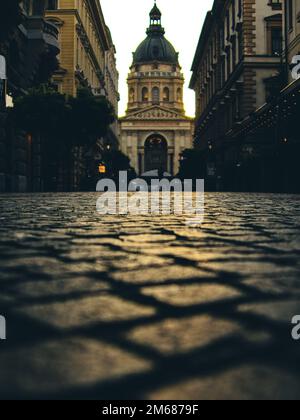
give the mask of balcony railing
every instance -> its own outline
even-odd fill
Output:
[[[44,38],[47,44],[52,47],[58,50],[59,50],[59,31],[55,24],[46,20],[45,22],[44,20],[44,26],[43,30],[44,34]]]
[[[27,35],[29,39],[34,40],[42,40],[49,46],[54,49],[56,54],[59,52],[59,31],[57,27],[53,23],[46,20],[41,17],[37,16],[32,16],[27,19],[26,23]]]

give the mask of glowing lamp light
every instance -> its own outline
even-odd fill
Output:
[[[106,166],[102,164],[100,164],[98,168],[98,172],[101,174],[105,174],[106,172]]]

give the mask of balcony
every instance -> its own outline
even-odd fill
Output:
[[[44,39],[47,45],[51,48],[55,50],[55,54],[57,54],[60,52],[59,39],[59,31],[56,25],[46,20],[44,23],[43,34],[44,32]]]
[[[41,42],[47,45],[51,51],[56,55],[60,52],[59,41],[59,31],[57,27],[52,23],[38,16],[31,16],[27,18],[26,24],[27,36],[30,41]]]

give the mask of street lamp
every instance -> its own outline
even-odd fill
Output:
[[[106,167],[105,165],[101,163],[100,165],[99,163],[98,170],[99,174],[105,174],[106,172]]]

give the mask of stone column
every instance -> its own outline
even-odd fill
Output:
[[[179,157],[181,150],[181,132],[179,131],[175,131],[174,148],[174,169],[173,167],[174,174],[178,173],[179,169]]]

